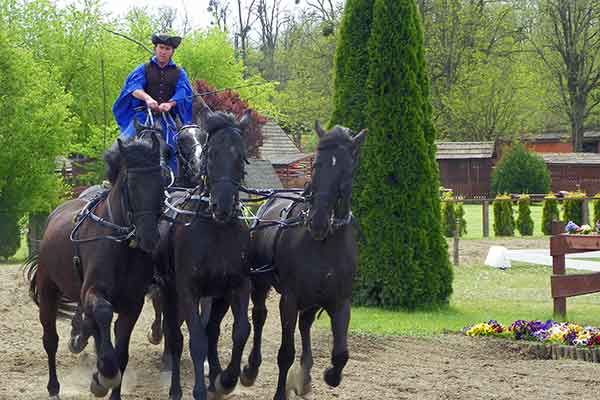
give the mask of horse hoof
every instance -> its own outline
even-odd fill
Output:
[[[248,387],[252,386],[254,385],[257,378],[258,373],[258,369],[255,374],[250,372],[251,370],[250,368],[247,364],[243,369],[243,370],[240,376],[240,382],[243,386]]]
[[[300,396],[301,389],[304,385],[303,384],[304,379],[303,378],[304,374],[302,368],[298,364],[294,363],[294,365],[288,371],[286,381],[286,393],[293,392]]]
[[[96,397],[105,397],[108,393],[109,389],[101,385],[98,379],[98,375],[99,374],[95,373],[92,376],[92,380],[90,384],[90,390],[92,394]]]
[[[337,387],[341,383],[342,377],[341,373],[337,374],[333,368],[329,368],[325,370],[324,375],[324,380],[329,386],[333,387]]]
[[[172,370],[172,362],[170,357],[165,358],[161,359],[160,372],[171,372]]]
[[[211,391],[207,391],[207,400],[221,400],[225,399],[225,395]]]
[[[120,385],[122,376],[120,371],[118,371],[116,375],[112,378],[108,378],[104,376],[100,373],[98,373],[98,380],[100,384],[106,388],[112,389]]]
[[[147,338],[149,342],[153,345],[157,345],[161,343],[163,336],[161,332],[159,331],[155,333],[155,330],[151,328],[148,332],[147,334]]]
[[[231,388],[226,388],[222,383],[222,373],[219,373],[216,378],[215,381],[215,391],[217,395],[227,395],[234,391],[236,385],[234,381],[234,383]],[[221,399],[223,398],[222,396],[220,397],[215,398],[215,400]]]
[[[57,395],[53,395],[49,396],[48,400],[60,400],[60,398],[58,394]]]
[[[71,337],[68,344],[69,351],[73,354],[78,354],[80,353],[86,348],[87,344],[87,340],[83,341],[81,335],[76,335],[75,337]]]

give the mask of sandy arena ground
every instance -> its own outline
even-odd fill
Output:
[[[306,398],[351,400],[364,399],[515,399],[523,400],[556,399],[597,399],[600,386],[600,365],[578,361],[530,360],[518,346],[507,341],[469,338],[456,334],[427,337],[396,337],[350,336],[350,357],[341,387],[334,389],[328,388],[322,379],[322,371],[329,365],[330,337],[326,330],[316,328],[312,330],[315,365],[313,372],[313,393]],[[27,288],[16,265],[0,265],[0,400],[45,399],[47,378],[46,358],[41,341],[41,327],[37,318],[37,309],[28,297]],[[159,372],[160,346],[151,346],[146,339],[146,332],[150,325],[152,313],[148,304],[135,330],[130,350],[131,358],[124,382],[124,399],[167,399],[169,375]],[[69,326],[67,321],[60,321],[59,326],[60,341],[58,357],[58,370],[62,400],[93,399],[88,390],[93,356],[87,353],[82,356],[70,355],[66,346]],[[270,299],[270,314],[265,327],[263,365],[256,385],[252,388],[238,387],[229,399],[272,399],[276,382],[276,358],[280,333],[275,296]],[[464,261],[481,258],[489,246],[486,242],[462,241]],[[192,373],[186,339],[183,364],[184,399],[191,398]],[[227,321],[221,342],[223,356],[227,358],[231,323]],[[522,246],[532,247],[532,241],[525,241]]]

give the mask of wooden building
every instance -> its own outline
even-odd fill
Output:
[[[491,142],[436,142],[437,148],[436,158],[439,166],[440,174],[440,182],[443,187],[452,189],[454,194],[468,198],[487,197],[490,191],[491,172],[496,160],[495,143]]]
[[[541,153],[573,153],[573,148],[570,133],[565,131],[556,131],[554,132],[545,132],[538,134],[521,138],[521,140],[530,151]],[[600,153],[600,131],[596,130],[586,130],[584,134],[583,151],[587,153]]]
[[[259,158],[270,161],[285,188],[302,188],[310,178],[311,169],[313,154],[301,152],[292,139],[287,135],[283,129],[269,120],[262,128],[263,142],[259,149]]]
[[[590,196],[600,192],[600,154],[594,153],[540,153],[549,168],[551,176],[551,190],[555,192],[563,190],[568,191],[573,191],[579,188]]]

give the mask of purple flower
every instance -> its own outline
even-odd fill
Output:
[[[565,232],[570,233],[572,233],[577,232],[580,228],[579,226],[572,221],[569,221],[565,227]]]
[[[565,335],[564,339],[567,345],[573,345],[575,340],[576,338],[577,340],[577,333],[574,331],[570,331]]]

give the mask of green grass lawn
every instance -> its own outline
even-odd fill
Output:
[[[513,264],[513,268],[503,271],[481,266],[455,268],[454,292],[451,298],[449,306],[438,310],[409,312],[403,311],[387,311],[379,309],[354,307],[352,311],[351,327],[352,332],[391,335],[429,335],[449,331],[459,331],[464,327],[475,323],[495,319],[504,324],[508,324],[517,319],[552,319],[553,303],[550,294],[550,267]],[[600,326],[600,293],[567,299],[568,320],[587,325]]]
[[[483,206],[478,204],[464,204],[465,218],[467,222],[467,234],[461,238],[468,239],[478,239],[483,238]],[[542,211],[543,207],[542,203],[531,204],[531,216],[534,222],[534,237],[542,237],[544,236],[541,230],[542,218]],[[493,224],[493,207],[491,203],[488,210],[489,214],[489,231],[490,237],[494,237]],[[518,210],[516,206],[513,206],[513,214],[516,221],[518,214]],[[589,204],[589,213],[590,219],[593,214],[591,201]],[[519,232],[515,228],[515,236],[518,237],[520,236]]]

